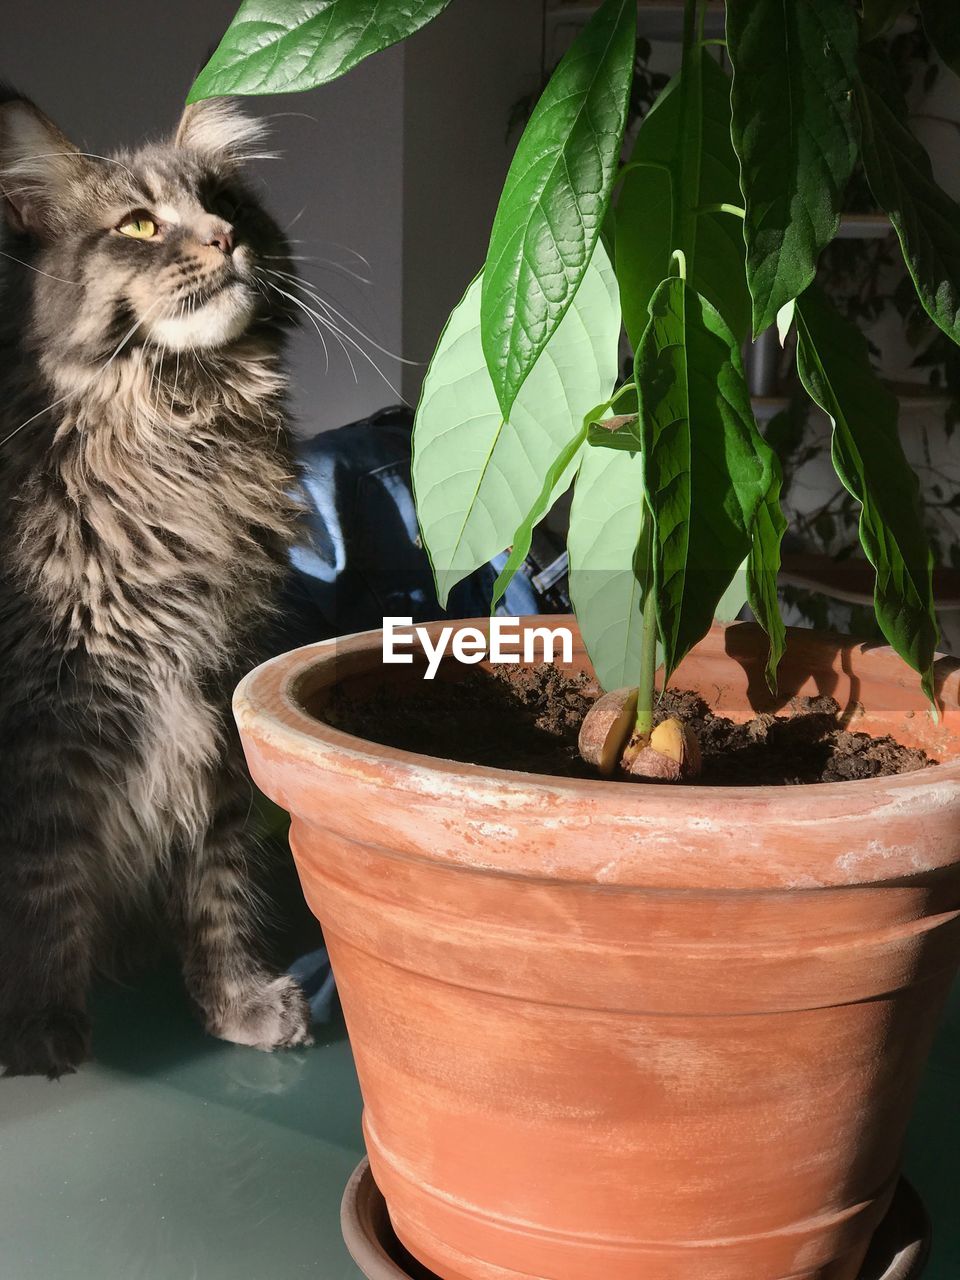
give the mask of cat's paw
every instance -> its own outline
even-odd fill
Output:
[[[26,1075],[43,1075],[52,1080],[74,1072],[90,1055],[90,1023],[85,1013],[76,1009],[60,1007],[46,1007],[19,1014],[4,1020],[0,1058],[7,1076]]]
[[[208,1021],[208,1030],[219,1038],[267,1051],[281,1048],[311,1045],[309,1006],[302,990],[292,977],[282,976],[275,978],[260,977],[252,980],[240,997],[233,1001],[224,1013]]]

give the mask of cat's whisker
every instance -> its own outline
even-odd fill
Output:
[[[140,346],[137,357],[136,372],[137,379],[142,377],[144,370],[144,362],[147,351],[147,344],[143,342]],[[138,415],[133,424],[133,434],[138,440],[141,435],[141,426]]]
[[[330,312],[351,329],[361,338],[383,354],[399,363],[411,366],[419,366],[420,362],[414,361],[403,357],[382,346],[366,332],[353,322],[313,288],[292,274],[264,268],[272,273],[285,278],[298,287],[326,311]]]
[[[330,240],[324,241],[335,248],[340,249],[350,254],[366,267],[368,271],[372,269],[370,261],[362,254],[348,245],[341,242]]]
[[[384,372],[370,355],[355,339],[336,324],[328,312],[338,313],[299,281],[294,282],[324,310],[319,313],[304,305],[304,309],[310,314],[317,317],[327,330],[335,336],[350,360],[345,343],[349,343],[371,366],[393,393],[402,401],[403,395],[386,376]],[[399,360],[403,363],[412,364],[416,362],[404,360],[381,347],[360,330],[361,337],[367,338],[375,348],[391,358]],[[354,364],[350,359],[352,369]],[[357,327],[351,324],[351,328]]]
[[[191,354],[199,367],[210,378],[214,378],[208,367],[200,356],[198,347],[191,348]],[[193,296],[188,299],[189,306],[188,313],[188,318],[192,318],[196,312],[197,308],[197,298]]]
[[[321,268],[325,267],[329,270],[342,272],[346,276],[362,285],[368,286],[372,286],[374,282],[371,277],[365,276],[354,271],[344,264],[336,262],[332,260],[319,258],[314,260],[316,265]]]
[[[175,413],[181,368],[181,353],[179,347],[176,350],[176,361],[175,374],[171,398],[171,414]],[[182,321],[185,309],[185,302],[182,302],[180,308],[178,319]]]
[[[157,299],[126,333],[117,347],[101,368],[101,375],[110,366],[123,350],[129,341],[141,327],[145,324],[147,320],[165,300],[163,297]]]
[[[326,371],[329,371],[329,353],[325,339],[317,320],[314,315],[301,300],[270,282],[263,281],[268,286],[297,306],[307,315],[317,332],[324,350],[326,361]],[[356,381],[356,372],[354,368],[354,376]]]
[[[4,251],[0,251],[0,256],[16,263],[40,275],[52,280],[74,286],[79,287],[82,282],[78,281],[73,281],[53,275],[15,256]]]
[[[308,263],[321,269],[326,269],[339,272],[360,284],[368,286],[374,284],[371,278],[360,274],[354,271],[347,265],[328,258],[307,255],[289,254],[279,254],[275,255],[261,255],[261,261],[281,261],[289,263],[300,262]]]
[[[62,151],[48,151],[17,157],[16,168],[18,169],[31,161],[78,156],[94,159],[113,164],[122,169],[136,182],[138,181],[133,171],[117,158],[74,149]]]
[[[375,371],[384,383],[399,400],[405,403],[402,393],[398,390],[371,356],[352,336],[342,330],[326,315],[315,311],[300,299],[296,299],[274,285],[270,285],[297,303],[308,314],[325,327],[328,331],[339,338],[343,347],[344,342],[350,344],[367,362]]]
[[[307,244],[318,247],[324,247],[328,246],[334,249],[350,255],[369,271],[373,271],[370,261],[357,250],[344,243],[323,237],[305,239],[287,238],[288,244]],[[302,215],[305,209],[300,211],[294,220],[295,223]],[[292,221],[288,226],[293,226]]]
[[[335,316],[362,339],[367,342],[374,348],[399,364],[414,367],[422,367],[422,363],[403,357],[381,345],[367,333],[321,296],[311,291],[309,295],[324,311]]]
[[[70,393],[67,393],[44,408],[34,414],[12,431],[0,441],[0,449],[4,446],[23,429],[42,416],[62,404],[70,398]]]
[[[319,292],[319,288],[295,274],[268,268],[263,268],[301,290],[314,302],[323,307],[325,311],[338,314]],[[381,346],[368,334],[359,328],[345,317],[340,317],[362,337],[387,356],[402,361],[403,358]]]
[[[141,374],[143,367],[143,363],[146,350],[146,344],[142,344],[138,351],[137,368],[137,376]]]
[[[307,316],[319,336],[325,355],[325,373],[329,371],[330,366],[329,351],[323,332],[318,323],[318,318],[314,316],[300,299],[288,293],[270,281],[264,280],[260,277],[265,287],[272,290],[281,296],[287,299]],[[358,378],[356,371],[349,353],[341,341],[340,346],[344,351],[356,382]]]
[[[166,341],[161,346],[159,358],[155,365],[156,389],[156,395],[154,400],[153,411],[154,420],[158,425],[160,422],[160,400],[162,389],[162,379],[163,363],[168,351]]]
[[[286,118],[301,118],[319,124],[319,118],[308,113],[291,111],[289,112],[277,112],[265,114],[259,118],[266,120]]]

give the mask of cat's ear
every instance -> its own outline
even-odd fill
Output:
[[[0,99],[0,199],[7,222],[16,233],[33,235],[42,238],[55,231],[62,222],[71,186],[82,176],[86,163],[80,152],[44,114],[29,100],[5,93]]]
[[[233,98],[212,98],[189,104],[185,109],[174,138],[175,146],[200,153],[212,164],[225,169],[237,168],[250,159],[274,158],[272,154],[264,151],[263,146],[268,130],[265,122],[247,115],[240,110]]]

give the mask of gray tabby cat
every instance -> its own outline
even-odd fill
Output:
[[[260,269],[289,266],[284,237],[241,179],[242,162],[261,141],[261,127],[221,100],[189,107],[172,141],[105,159],[81,153],[32,104],[7,92],[0,99],[0,184],[6,216],[0,325],[0,1059],[9,1073],[64,1074],[89,1054],[86,991],[119,919],[159,898],[181,948],[186,984],[213,1035],[265,1049],[307,1042],[307,1005],[293,980],[266,972],[254,954],[248,816],[252,796],[229,712],[229,691],[254,661],[294,532],[293,470],[285,433],[282,341],[290,316],[271,302]]]

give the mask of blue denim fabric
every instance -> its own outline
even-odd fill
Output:
[[[429,560],[420,542],[410,481],[411,415],[407,408],[387,409],[368,419],[299,442],[297,452],[308,502],[307,535],[291,552],[293,575],[284,609],[284,628],[277,649],[380,627],[384,616],[410,617],[417,622],[488,615],[496,574],[506,559],[505,553],[454,587],[445,611],[437,601]],[[539,604],[527,578],[518,574],[497,611],[513,616],[540,612]]]

